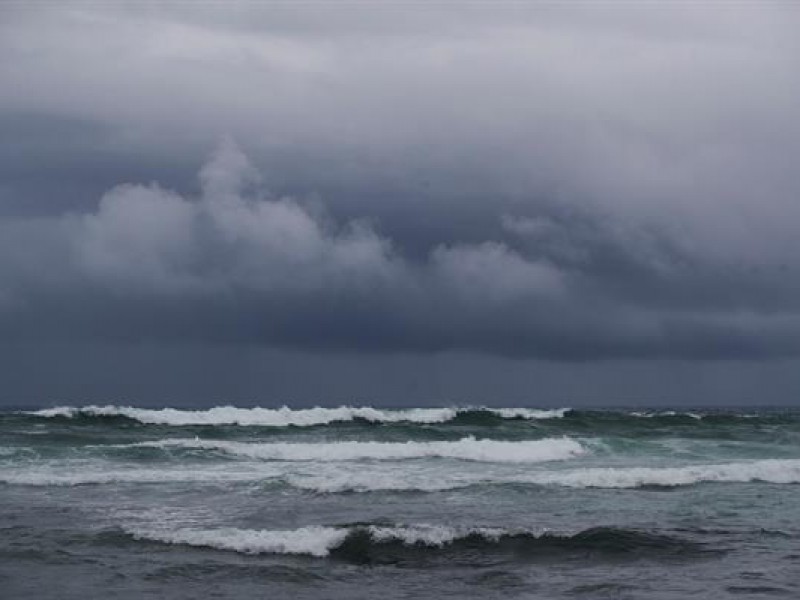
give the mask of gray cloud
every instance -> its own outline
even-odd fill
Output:
[[[259,173],[233,142],[226,139],[200,172],[200,196],[191,199],[156,185],[121,185],[106,192],[95,211],[51,217],[6,219],[2,223],[2,324],[5,336],[79,339],[241,342],[281,345],[316,350],[438,351],[463,349],[503,355],[575,360],[621,357],[685,357],[724,358],[796,354],[800,348],[797,306],[782,278],[766,276],[756,291],[756,276],[748,272],[726,274],[725,264],[689,253],[663,231],[652,232],[616,221],[602,222],[588,214],[581,216],[497,217],[514,239],[437,245],[421,260],[412,259],[366,220],[337,224],[317,202],[306,206],[295,198],[271,196],[261,185]],[[783,310],[775,311],[774,293],[782,294]],[[732,301],[728,296],[741,288],[751,292]]]
[[[468,5],[435,4],[413,10],[402,4],[270,5],[236,4],[224,14],[210,6],[125,3],[101,5],[74,2],[43,10],[14,3],[0,6],[0,128],[0,270],[0,332],[5,340],[243,344],[325,351],[425,353],[462,350],[496,355],[560,360],[692,358],[721,359],[796,356],[800,350],[800,173],[794,164],[800,152],[800,11],[784,3],[720,6]],[[193,171],[216,141],[229,133],[248,154],[226,141],[196,177]]]

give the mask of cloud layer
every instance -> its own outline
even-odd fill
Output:
[[[428,353],[452,350],[560,360],[686,358],[767,358],[800,354],[800,173],[795,164],[800,151],[800,11],[786,4],[719,6],[469,5],[433,4],[423,10],[399,4],[310,6],[233,4],[224,14],[209,6],[62,3],[45,11],[13,3],[0,7],[0,126],[11,134],[0,137],[0,334],[9,341],[245,343],[307,350]],[[195,179],[193,172],[220,137],[225,139]]]
[[[9,338],[242,342],[320,350],[423,351],[470,350],[503,355],[575,360],[628,357],[719,358],[794,355],[800,348],[795,296],[783,275],[788,265],[772,274],[731,269],[724,260],[690,252],[664,230],[650,232],[642,223],[557,216],[518,217],[504,213],[497,218],[509,238],[438,245],[420,260],[412,259],[367,221],[335,222],[318,202],[271,195],[261,184],[259,173],[232,140],[224,140],[199,174],[200,196],[190,198],[156,185],[121,184],[104,194],[94,212],[2,220],[0,325]]]

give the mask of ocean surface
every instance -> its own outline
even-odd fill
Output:
[[[251,598],[334,599],[385,598],[800,598],[800,412],[784,410],[667,411],[453,408],[389,410],[366,407],[283,409],[218,407],[208,410],[144,409],[108,406],[86,406],[0,413],[0,598]]]

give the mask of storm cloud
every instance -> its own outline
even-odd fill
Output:
[[[14,3],[0,7],[0,231],[0,336],[7,347],[32,343],[241,345],[310,353],[426,356],[459,351],[492,357],[557,361],[763,360],[800,356],[800,40],[800,9],[787,3],[721,5],[453,4],[232,4],[226,11],[210,5],[65,3],[47,10]]]
[[[225,140],[199,173],[200,196],[191,199],[156,185],[119,185],[103,195],[95,211],[52,217],[6,219],[2,224],[3,325],[6,336],[87,336],[111,341],[147,339],[250,342],[311,348],[390,351],[437,351],[459,349],[541,358],[582,359],[609,357],[726,357],[791,354],[800,349],[797,315],[781,268],[772,273],[726,272],[726,263],[691,254],[666,234],[589,220],[500,216],[501,226],[514,239],[437,245],[423,260],[408,259],[394,241],[382,235],[367,221],[334,222],[316,202],[307,206],[291,197],[274,197],[261,187],[259,174],[232,140]],[[785,310],[776,312],[774,294],[780,292]]]

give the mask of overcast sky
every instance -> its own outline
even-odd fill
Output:
[[[98,402],[201,404],[464,403],[554,405],[800,403],[800,4],[793,2],[446,3],[1,3],[0,8],[0,399],[5,405]]]

